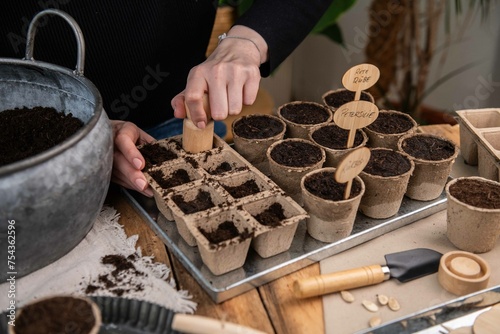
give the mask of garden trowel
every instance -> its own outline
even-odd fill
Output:
[[[327,274],[296,281],[294,283],[294,292],[297,297],[303,298],[351,289],[380,283],[391,278],[395,278],[401,282],[406,282],[427,275],[437,272],[442,254],[433,250],[424,248],[419,248],[385,255],[386,265],[374,265]]]
[[[207,94],[205,94],[203,98],[203,107],[207,114],[207,123],[205,128],[201,129],[196,126],[190,118],[190,112],[186,104],[186,110],[187,118],[184,119],[183,124],[182,146],[185,151],[191,153],[198,153],[212,149],[213,145],[214,127],[214,122],[211,118],[210,107]]]

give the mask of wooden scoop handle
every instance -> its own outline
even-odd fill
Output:
[[[200,334],[210,334],[214,333],[227,334],[264,334],[264,332],[240,325],[222,321],[206,317],[193,315],[181,314],[175,314],[172,323],[172,329],[183,333]]]
[[[198,128],[192,121],[190,118],[190,112],[186,104],[185,106],[187,117],[183,122],[183,132],[182,145],[184,150],[190,153],[198,153],[212,149],[213,145],[214,123],[211,119],[210,107],[208,97],[206,93],[203,98],[203,107],[207,114],[207,123],[205,128],[203,129]]]
[[[334,273],[321,275],[294,282],[294,294],[299,298],[304,298],[326,294],[380,283],[389,278],[388,274],[381,265],[372,265],[353,269],[351,269]]]

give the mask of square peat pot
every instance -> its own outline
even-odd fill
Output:
[[[182,158],[186,153],[182,149],[180,142],[178,140],[171,138],[167,138],[150,143],[144,144],[137,147],[143,156],[146,162],[146,165],[143,171],[147,172],[150,168],[164,164],[175,163],[177,159]]]
[[[196,169],[190,164],[188,164],[178,161],[175,163],[161,166],[153,167],[148,170],[144,174],[153,191],[154,198],[159,211],[169,220],[174,220],[172,213],[166,202],[165,198],[168,193],[182,186],[190,184],[194,181],[201,179],[203,177],[203,173]]]
[[[168,206],[171,210],[179,233],[189,246],[196,246],[196,241],[189,229],[188,225],[192,224],[198,220],[208,216],[212,213],[221,209],[227,208],[232,204],[232,200],[221,186],[217,183],[204,180],[195,181],[196,185],[193,186],[192,184],[179,187],[167,195],[165,199]]]
[[[230,174],[241,172],[249,172],[249,166],[247,162],[233,150],[228,148],[224,149],[221,148],[197,154],[195,158],[201,168],[211,177],[217,180]]]
[[[251,246],[261,257],[266,258],[287,251],[290,247],[292,242],[298,225],[301,220],[305,220],[308,216],[307,212],[289,196],[279,194],[270,197],[264,198],[244,204],[241,207],[251,215],[259,227],[253,240]]]
[[[235,205],[246,203],[274,195],[282,191],[273,181],[259,173],[254,173],[250,172],[232,174],[218,180],[221,185],[235,201]]]
[[[211,272],[215,275],[221,275],[242,267],[245,262],[256,227],[253,225],[252,218],[248,213],[238,210],[233,207],[219,210],[200,217],[192,222],[188,227],[195,240],[199,250],[202,261]]]

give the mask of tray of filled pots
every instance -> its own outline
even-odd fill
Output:
[[[286,122],[277,115],[259,115],[243,116],[234,121],[232,128],[234,143],[230,145],[214,134],[213,149],[199,153],[188,153],[182,149],[182,135],[138,146],[147,162],[144,172],[154,192],[153,200],[131,191],[123,191],[144,217],[151,227],[216,303],[221,302],[316,262],[442,210],[446,207],[446,196],[443,191],[457,148],[440,138],[436,138],[445,151],[449,150],[445,170],[438,176],[430,176],[432,182],[439,181],[438,186],[416,178],[411,195],[405,194],[412,177],[418,169],[424,169],[423,175],[428,174],[424,162],[435,157],[411,157],[412,149],[426,151],[434,137],[421,140],[423,144],[415,144],[415,125],[413,120],[408,122],[409,129],[400,134],[400,146],[408,147],[408,153],[394,148],[394,138],[390,142],[390,148],[370,147],[369,138],[363,129],[357,130],[354,145],[368,147],[374,152],[368,167],[354,182],[352,196],[356,199],[342,200],[343,185],[334,182],[332,174],[344,155],[353,150],[340,147],[343,138],[347,138],[347,131],[338,128],[332,120],[330,109],[310,103],[305,110],[317,110],[319,125],[305,125],[297,138],[292,136]],[[328,205],[335,207],[344,202],[352,202],[348,217],[339,217],[332,208],[319,213],[313,212],[312,200],[322,196],[322,192],[326,192]],[[387,174],[382,164],[394,167],[397,175]],[[388,111],[390,115],[398,114],[395,123],[401,123],[401,114]],[[389,199],[376,192],[390,192]],[[431,164],[433,171],[439,163]],[[328,227],[337,222],[338,227]],[[391,122],[384,118],[384,125]],[[369,176],[380,172],[384,175]],[[296,117],[294,123],[301,121]]]

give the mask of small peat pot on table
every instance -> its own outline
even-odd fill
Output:
[[[410,198],[415,200],[426,201],[432,200],[437,198],[441,195],[448,180],[451,169],[459,151],[457,146],[453,142],[449,140],[435,135],[422,133],[415,133],[402,136],[398,143],[398,151],[407,155],[415,164],[414,172],[410,178],[406,194]]]
[[[334,242],[343,239],[351,234],[359,205],[362,197],[365,191],[365,187],[364,183],[360,177],[356,176],[353,181],[349,198],[344,199],[346,184],[337,183],[334,178],[336,169],[331,167],[327,167],[312,171],[305,175],[301,181],[301,188],[304,202],[304,206],[310,217],[307,220],[307,232],[314,238],[323,242]]]
[[[377,118],[374,122],[363,129],[369,138],[367,146],[374,147],[382,147],[394,150],[398,149],[397,145],[399,140],[402,136],[416,132],[418,125],[416,121],[409,115],[402,112],[391,110],[380,110]]]
[[[364,181],[366,189],[360,203],[359,210],[365,215],[372,218],[379,219],[391,217],[398,212],[405,194],[410,177],[414,169],[414,162],[405,155],[393,150],[385,148],[374,148],[369,150],[371,153],[369,162],[359,176]]]
[[[332,90],[328,91],[322,95],[322,99],[325,105],[331,109],[333,113],[342,105],[353,101],[355,97],[355,92],[348,90],[344,88],[338,88],[340,89]],[[373,103],[375,102],[374,98],[369,92],[365,91],[361,91],[360,100],[367,101]]]
[[[280,106],[277,111],[278,116],[286,123],[287,130],[286,133],[287,137],[292,138],[300,138],[310,140],[308,133],[312,127],[319,125],[327,124],[331,122],[333,118],[333,112],[327,107],[318,103],[303,101],[293,101]]]
[[[458,178],[449,182],[446,187],[446,193],[448,201],[447,206],[447,237],[456,247],[464,251],[475,253],[483,253],[492,250],[497,244],[498,239],[500,235],[500,183],[480,177],[471,176]]]
[[[333,123],[324,125],[320,125],[311,129],[309,135],[310,140],[325,150],[326,158],[324,165],[326,167],[337,167],[338,165],[346,155],[359,148],[366,146],[368,138],[364,131],[360,130],[361,129],[356,130],[353,148],[347,148],[347,143],[349,134],[349,130],[343,129]]]
[[[307,140],[296,138],[289,138],[274,143],[268,148],[267,155],[269,161],[270,173],[270,177],[290,196],[301,205],[300,179],[308,172],[322,167],[326,158],[325,151],[319,146]]]
[[[235,149],[239,153],[249,162],[258,169],[265,174],[269,173],[268,161],[266,156],[266,152],[270,145],[275,142],[284,138],[286,130],[286,124],[279,117],[272,115],[245,115],[235,120],[232,124],[233,140]]]

